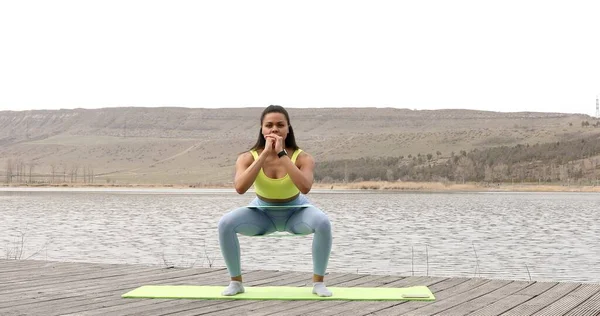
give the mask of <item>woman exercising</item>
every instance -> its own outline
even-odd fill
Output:
[[[313,270],[313,293],[319,296],[331,296],[332,294],[324,285],[324,277],[330,254],[332,243],[331,224],[327,216],[319,209],[311,205],[305,196],[311,189],[313,182],[314,161],[312,157],[297,146],[288,113],[282,106],[270,105],[261,114],[261,127],[256,144],[247,152],[240,154],[237,160],[234,184],[237,192],[243,195],[253,184],[257,196],[248,207],[238,208],[224,215],[218,223],[220,248],[231,278],[229,286],[223,291],[221,295],[229,296],[244,292],[242,281],[239,244],[237,233],[248,236],[266,235],[278,231],[285,231],[297,235],[304,235],[314,233],[312,248]]]

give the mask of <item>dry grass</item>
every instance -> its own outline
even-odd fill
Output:
[[[449,191],[482,191],[521,192],[600,192],[600,186],[567,186],[558,184],[552,185],[524,184],[494,184],[468,183],[462,184],[435,182],[397,182],[375,181],[364,181],[353,183],[317,183],[313,187],[321,189],[354,190],[382,190],[405,191],[422,191],[426,192]]]
[[[106,184],[102,183],[98,184],[94,183],[93,184],[89,183],[37,183],[33,184],[23,183],[14,183],[8,184],[4,183],[0,183],[0,187],[27,188],[97,188],[165,188],[183,189],[188,188],[200,188],[213,189],[234,188],[231,184],[214,183],[206,184],[176,184],[144,183],[122,183],[124,184],[112,183]]]
[[[361,181],[363,182],[345,183],[313,183],[313,189],[346,190],[373,190],[396,191],[439,192],[520,192],[600,192],[600,186],[584,186],[572,185],[527,183],[513,184],[456,183],[428,182],[399,182],[377,181]],[[66,183],[54,184],[21,184],[15,183],[8,185],[4,183],[0,183],[0,187],[37,187],[46,188],[50,187],[71,188],[159,188],[186,189],[186,188],[225,189],[233,189],[233,184],[229,183],[217,183],[175,184],[145,183],[113,184]]]

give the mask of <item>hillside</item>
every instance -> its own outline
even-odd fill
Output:
[[[97,183],[197,184],[226,183],[232,181],[233,167],[237,154],[249,148],[258,137],[260,108],[216,109],[168,108],[108,108],[93,110],[0,111],[0,182],[8,171],[14,176],[19,173],[21,181],[93,181]],[[350,159],[428,155],[449,159],[452,153],[520,144],[540,144],[573,140],[600,134],[600,128],[592,127],[596,120],[586,115],[524,112],[510,113],[464,110],[418,110],[383,108],[345,108],[301,109],[290,108],[291,123],[294,128],[299,145],[314,156],[318,163]],[[582,122],[590,122],[587,127]]]

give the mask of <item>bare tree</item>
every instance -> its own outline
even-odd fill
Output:
[[[77,164],[73,164],[75,165],[72,165],[70,172],[71,183],[73,183],[77,181],[78,172],[79,166]]]
[[[508,176],[508,167],[506,164],[502,163],[499,164],[494,166],[493,169],[493,177],[495,180],[502,181]]]
[[[35,162],[31,161],[30,161],[28,165],[28,182],[31,183],[32,183],[32,175],[35,165],[36,165]]]
[[[591,168],[593,172],[593,177],[595,187],[597,184],[598,186],[598,178],[596,166],[597,166],[597,162],[595,158],[594,159],[590,159],[591,161]]]
[[[19,182],[22,183],[25,181],[26,169],[26,164],[22,159],[18,159],[19,178]]]
[[[56,163],[55,164],[54,162],[50,164],[51,172],[51,183],[54,183],[55,180],[56,170],[57,172]]]
[[[7,161],[6,166],[6,182],[7,184],[12,182],[13,172],[13,163],[12,159],[9,158]]]
[[[90,166],[88,166],[88,178],[89,176],[88,182],[90,183],[94,183],[94,172],[92,167]]]
[[[468,179],[474,175],[475,173],[475,167],[474,163],[471,159],[464,155],[458,159],[457,166],[455,172],[455,177],[458,178],[462,178],[462,182],[465,183],[466,179]]]
[[[83,167],[83,175],[84,183],[93,183],[93,178],[94,176],[93,169],[92,167],[88,165]]]
[[[569,171],[568,166],[564,165],[560,165],[559,168],[559,180],[564,182],[565,180],[568,181],[569,179]]]
[[[14,179],[16,182],[20,182],[21,175],[20,172],[20,160],[18,157],[13,163],[14,169],[13,168],[14,172],[13,170],[14,175]]]
[[[489,182],[493,182],[493,169],[491,166],[487,165],[485,165],[484,170],[484,181]]]
[[[394,172],[393,170],[388,168],[387,170],[386,168],[386,180],[392,182],[396,180],[394,177]]]

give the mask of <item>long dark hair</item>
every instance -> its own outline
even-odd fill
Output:
[[[270,105],[266,108],[265,108],[261,115],[260,127],[258,135],[258,139],[254,146],[250,150],[264,149],[266,142],[265,138],[262,134],[262,126],[265,116],[270,113],[280,113],[284,115],[287,121],[289,130],[287,136],[285,140],[285,148],[292,148],[296,151],[299,147],[296,143],[294,133],[290,121],[288,112],[281,106],[277,105]]]

